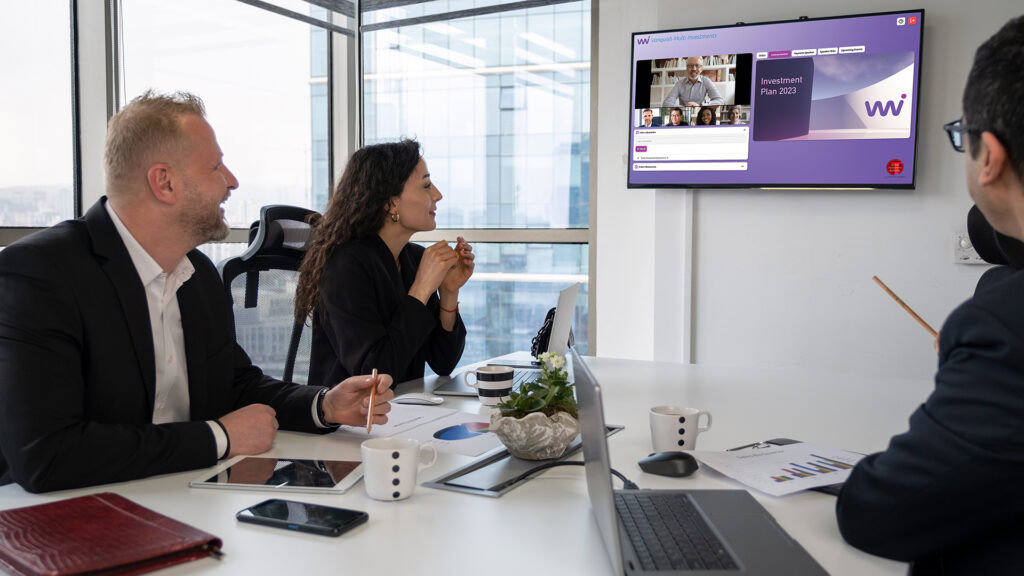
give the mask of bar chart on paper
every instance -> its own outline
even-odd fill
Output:
[[[709,467],[750,487],[771,495],[779,496],[817,487],[844,482],[854,466],[864,455],[808,443],[796,443],[782,446],[768,445],[741,450],[722,452],[694,451],[694,456]]]
[[[804,478],[808,478],[817,475],[827,474],[852,469],[852,465],[828,457],[811,454],[815,460],[806,461],[802,463],[790,462],[788,467],[781,468],[778,475],[770,476],[776,482],[784,482]]]

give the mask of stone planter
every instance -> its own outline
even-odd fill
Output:
[[[564,412],[559,412],[551,417],[539,412],[531,413],[522,418],[506,417],[497,412],[491,415],[490,431],[495,433],[512,455],[522,459],[535,460],[549,459],[561,456],[579,432],[579,425],[576,419]]]

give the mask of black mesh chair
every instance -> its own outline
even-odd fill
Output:
[[[250,226],[249,245],[243,254],[219,262],[218,268],[233,309],[235,335],[238,342],[265,373],[286,381],[305,382],[308,375],[311,338],[303,323],[294,321],[294,300],[299,268],[308,246],[311,230],[308,220],[316,211],[281,204],[262,207],[259,220]]]

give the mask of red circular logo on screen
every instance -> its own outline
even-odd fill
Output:
[[[904,163],[898,159],[892,159],[887,163],[886,168],[887,172],[891,175],[898,175],[902,173],[904,169]]]

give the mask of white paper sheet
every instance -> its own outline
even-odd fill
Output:
[[[464,412],[458,412],[398,434],[403,437],[413,438],[422,442],[432,442],[439,452],[454,453],[469,456],[477,456],[502,445],[500,441],[489,429],[489,416]]]
[[[374,425],[369,436],[366,432],[366,427],[341,426],[335,434],[362,439],[400,435],[406,431],[454,413],[456,409],[428,406],[391,403],[391,410],[388,414],[388,422],[383,425]]]
[[[692,451],[693,455],[705,465],[750,487],[774,496],[780,496],[812,488],[843,482],[847,479],[853,467],[864,455],[803,442],[781,446],[767,445],[740,450],[720,452],[704,451]]]

